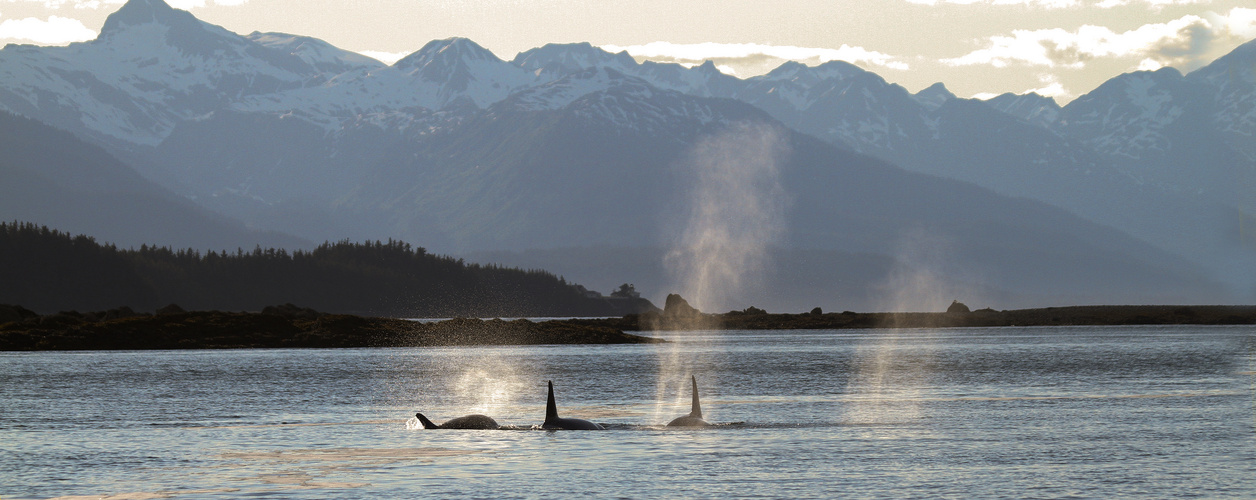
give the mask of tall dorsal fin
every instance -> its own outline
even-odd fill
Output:
[[[558,415],[555,402],[553,385],[552,381],[548,381],[548,396],[546,412],[545,422],[552,422],[558,420]]]
[[[416,417],[421,423],[424,429],[436,429],[440,426],[431,421],[422,414],[420,413],[416,413]]]
[[[696,376],[691,375],[692,389],[692,406],[690,415],[691,417],[702,418],[702,413],[699,401],[698,390],[696,380]]]

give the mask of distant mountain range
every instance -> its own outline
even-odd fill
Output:
[[[160,241],[177,247],[220,250],[251,249],[258,245],[283,248],[308,247],[310,242],[282,232],[252,230],[237,220],[215,213],[140,176],[135,170],[112,157],[100,147],[86,143],[69,133],[32,120],[0,111],[0,193],[0,211],[6,222],[35,221],[68,231],[90,234],[104,241],[132,248]]]
[[[403,239],[436,251],[548,269],[597,290],[632,281],[652,300],[691,285],[666,258],[691,245],[701,194],[728,185],[697,170],[711,161],[734,165],[720,174],[751,183],[751,190],[729,191],[721,208],[767,203],[754,224],[771,227],[735,243],[761,258],[724,276],[746,275],[706,307],[847,308],[945,307],[953,298],[1005,307],[1104,302],[1235,302],[1256,297],[1256,76],[1256,41],[1186,76],[1170,69],[1122,75],[1063,107],[1043,96],[1009,94],[985,101],[956,98],[940,83],[914,94],[858,67],[838,61],[812,67],[790,62],[763,76],[738,80],[713,67],[641,62],[585,44],[550,44],[504,61],[468,39],[436,40],[390,66],[309,37],[270,33],[237,35],[156,0],[132,0],[110,16],[97,40],[63,47],[6,46],[0,53],[0,108],[42,123],[2,116],[0,126],[54,139],[97,160],[66,160],[94,173],[54,174],[40,156],[0,151],[0,164],[26,175],[4,189],[30,193],[27,204],[0,201],[0,215],[130,243],[137,241],[214,248],[243,240],[290,245],[346,239]],[[34,209],[36,187],[84,176],[106,176],[239,230],[230,236],[198,230],[205,222],[187,218],[181,227],[206,236],[199,240],[135,222],[135,215],[106,208],[65,210],[54,219]],[[109,234],[100,218],[137,230]],[[84,142],[60,136],[43,124],[69,131]],[[713,139],[732,154],[711,152]]]

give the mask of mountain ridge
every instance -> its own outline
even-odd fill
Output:
[[[5,47],[0,53],[0,107],[66,129],[105,147],[145,176],[199,204],[259,228],[291,228],[309,240],[402,237],[444,250],[475,252],[635,243],[659,238],[660,214],[634,214],[633,204],[678,213],[686,209],[677,171],[685,150],[744,119],[792,130],[784,135],[812,152],[805,170],[828,182],[842,182],[816,166],[842,169],[823,157],[844,158],[858,164],[878,158],[882,175],[893,177],[890,163],[923,177],[904,182],[967,193],[969,184],[985,189],[979,196],[1014,213],[1030,207],[1002,199],[1026,198],[1058,207],[1088,220],[1054,217],[1075,236],[1107,225],[1107,243],[1157,262],[1133,274],[1159,269],[1176,277],[1192,266],[1140,246],[1139,239],[1210,268],[1211,275],[1234,275],[1239,290],[1251,255],[1227,228],[1198,223],[1234,219],[1241,197],[1211,198],[1173,178],[1150,179],[1087,134],[1066,132],[1080,114],[1039,95],[979,101],[955,97],[941,83],[914,94],[874,73],[838,60],[814,67],[787,62],[766,75],[744,79],[722,74],[710,63],[693,67],[636,60],[586,44],[548,44],[505,61],[466,38],[435,40],[391,66],[356,59],[327,43],[293,34],[234,34],[156,0],[133,0],[114,13],[107,36],[65,48]],[[820,206],[837,215],[878,207],[886,225],[848,216],[846,230],[820,229],[789,243],[797,247],[893,254],[892,233],[913,230],[903,222],[918,218],[856,191],[846,194],[865,206],[824,204],[825,193],[809,182],[794,180],[799,206]],[[1230,144],[1242,143],[1245,100],[1241,78],[1226,95],[1217,94],[1207,109],[1227,109],[1238,131],[1211,141],[1214,157],[1232,163]],[[906,192],[892,182],[872,182],[882,197],[897,199]],[[1025,241],[1034,239],[1010,224],[995,225]],[[947,219],[923,218],[955,232],[962,225]],[[1110,137],[1124,137],[1112,122],[1096,123]],[[564,224],[604,239],[574,240],[578,230],[558,230]],[[791,232],[825,220],[790,220]],[[987,245],[1007,251],[986,233],[976,232]],[[1181,135],[1191,127],[1179,124],[1164,130]],[[1139,102],[1102,104],[1140,110]],[[795,133],[818,138],[826,147],[798,138]],[[963,206],[948,197],[949,211]]]

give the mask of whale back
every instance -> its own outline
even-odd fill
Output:
[[[463,429],[488,430],[499,429],[500,425],[493,419],[485,415],[477,414],[473,414],[452,419],[441,425],[441,429]]]
[[[416,418],[421,422],[423,429],[484,429],[486,430],[499,429],[500,425],[493,419],[485,415],[475,414],[454,418],[442,424],[436,424],[420,413],[416,413]]]

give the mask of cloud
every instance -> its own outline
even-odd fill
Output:
[[[1105,9],[1139,4],[1143,4],[1154,9],[1158,10],[1168,6],[1179,5],[1206,4],[1213,0],[1104,0],[1085,2],[1081,0],[905,0],[909,3],[920,5],[935,6],[942,4],[958,5],[1007,6],[1019,6],[1052,9],[1076,8],[1089,5]]]
[[[1250,8],[1234,8],[1227,15],[1223,16],[1211,13],[1205,15],[1214,25],[1224,25],[1226,30],[1233,35],[1245,40],[1249,39],[1256,38],[1256,9]]]
[[[688,65],[696,65],[711,60],[726,73],[730,71],[745,73],[744,68],[774,67],[785,61],[793,61],[814,65],[837,60],[872,65],[889,69],[902,70],[910,69],[906,63],[891,55],[845,44],[837,49],[743,43],[715,43],[679,44],[667,42],[653,42],[648,44],[631,46],[603,45],[602,49],[612,52],[626,51],[633,56],[659,62],[670,62]]]
[[[188,10],[195,8],[201,8],[206,6],[211,3],[218,6],[237,6],[245,3],[249,0],[166,0],[169,5],[177,9]]]
[[[126,0],[7,0],[11,3],[19,2],[32,3],[41,3],[45,8],[52,9],[59,9],[68,5],[76,9],[98,9],[106,5],[119,5],[125,3]]]
[[[1080,0],[905,0],[909,3],[921,5],[935,6],[939,4],[968,5],[976,4],[987,5],[1006,5],[1010,6],[1017,5],[1033,7],[1054,8],[1063,8],[1076,7],[1081,5]]]
[[[1203,4],[1212,2],[1209,0],[1103,0],[1094,5],[1100,8],[1110,8],[1127,6],[1135,4],[1145,4],[1150,7],[1158,10],[1168,6],[1181,5]]]
[[[43,45],[59,45],[95,39],[98,33],[88,28],[79,20],[56,16],[52,16],[45,20],[35,18],[11,19],[0,22],[0,39],[11,39],[31,41]]]
[[[1036,93],[1036,94],[1047,97],[1053,97],[1070,98],[1075,96],[1065,88],[1055,75],[1051,74],[1043,74],[1038,77],[1043,86],[1038,88],[1028,89],[1020,94]]]
[[[1192,69],[1206,63],[1207,52],[1218,42],[1246,41],[1256,30],[1256,9],[1234,8],[1228,14],[1188,15],[1165,23],[1149,24],[1119,34],[1103,26],[1085,25],[1072,32],[1062,29],[1014,30],[1011,35],[990,36],[986,47],[956,58],[942,59],[942,63],[953,66],[988,65],[1000,68],[1016,65],[1024,66],[1061,67],[1079,69],[1095,58],[1136,58],[1144,61],[1139,66],[1146,67],[1154,64]]]
[[[66,6],[70,6],[76,9],[99,9],[106,6],[113,8],[112,6],[124,4],[127,0],[7,0],[11,2],[41,3],[47,9],[59,9]],[[188,10],[203,7],[210,4],[221,6],[237,6],[245,3],[249,0],[166,0],[169,5],[178,9]]]

